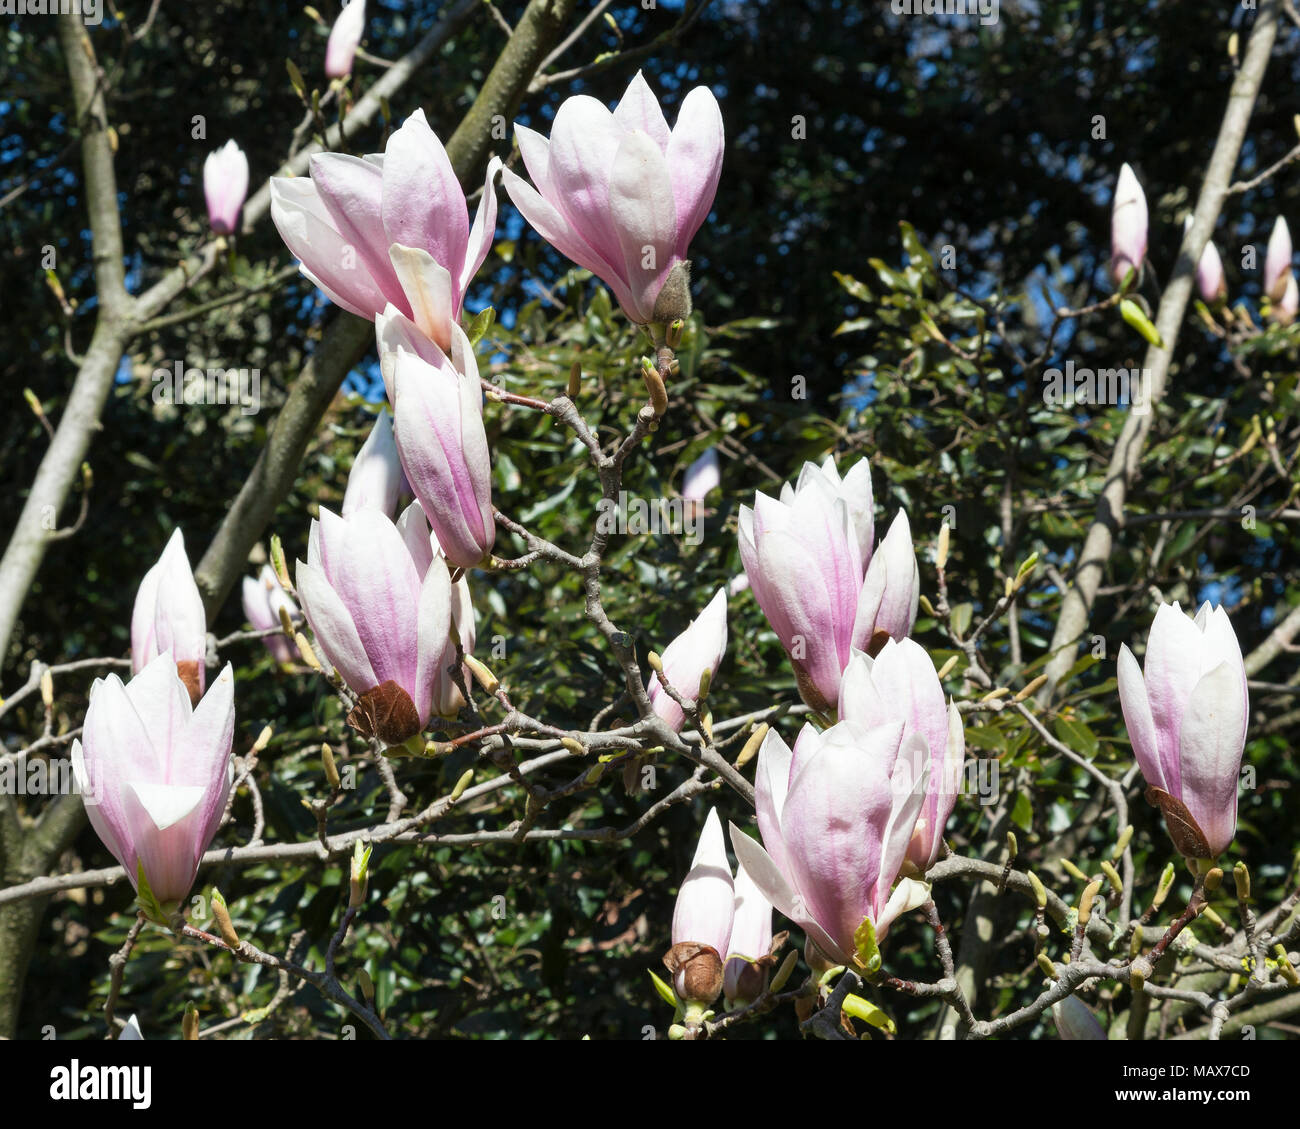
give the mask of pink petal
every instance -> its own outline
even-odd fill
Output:
[[[1191,696],[1183,722],[1179,749],[1182,777],[1180,797],[1205,834],[1213,856],[1225,850],[1235,836],[1238,798],[1239,774],[1244,744],[1245,710],[1239,678],[1231,663],[1225,661],[1201,678]]]
[[[465,268],[469,226],[466,198],[443,146],[429,126],[422,109],[417,109],[388,140],[382,177],[382,222],[386,237],[385,245],[396,243],[425,251],[455,279],[459,280]]]
[[[551,201],[561,212],[573,229],[606,263],[621,264],[623,259],[618,233],[610,208],[609,181],[624,131],[604,105],[589,96],[579,95],[565,99],[557,112],[551,133],[549,175],[555,194]]]
[[[344,154],[317,154],[310,159],[312,180],[334,228],[354,252],[359,267],[369,273],[382,293],[395,303],[402,292],[388,257],[388,248],[392,241],[387,234],[382,220],[383,171],[370,161]],[[373,317],[381,307],[367,315]]]
[[[317,286],[337,305],[362,318],[373,318],[392,300],[406,302],[394,280],[391,298],[360,260],[359,253],[337,229],[334,220],[323,204],[316,185],[308,178],[274,178],[270,180],[272,218],[289,251],[300,260],[302,273]]]
[[[671,935],[673,945],[685,942],[710,945],[723,959],[727,952],[734,910],[734,887],[721,826],[715,809],[710,809],[695,852],[690,870],[680,887],[674,910]]]
[[[689,244],[711,211],[720,177],[724,150],[723,123],[719,106],[711,91],[705,87],[696,87],[689,92],[683,101],[666,152],[672,185],[677,221],[675,252],[680,259],[689,258]]]
[[[652,322],[654,305],[665,276],[674,263],[676,216],[668,175],[668,166],[661,151],[646,133],[630,132],[624,137],[615,155],[608,188],[608,207],[616,229],[624,265],[623,275],[628,281],[635,305],[634,320],[644,323]]]
[[[627,88],[626,92],[613,112],[614,119],[627,131],[638,130],[647,133],[661,152],[666,151],[670,138],[670,130],[657,99],[645,79],[642,72],[638,71]]]

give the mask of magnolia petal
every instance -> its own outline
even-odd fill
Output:
[[[382,221],[384,245],[398,244],[421,250],[455,279],[460,279],[465,268],[470,229],[465,194],[441,142],[428,124],[423,109],[417,109],[388,140],[382,174]]]
[[[1126,644],[1122,644],[1117,664],[1117,679],[1122,711],[1134,753],[1143,776],[1147,783],[1167,792],[1171,791],[1154,719],[1142,670]]]
[[[1181,799],[1203,831],[1212,853],[1217,855],[1231,843],[1236,831],[1239,773],[1243,749],[1245,710],[1237,674],[1230,663],[1224,662],[1202,678],[1193,692],[1183,720],[1180,744],[1182,783]]]
[[[727,952],[734,911],[734,887],[721,826],[716,809],[710,809],[698,842],[690,870],[682,883],[676,900],[672,924],[672,940],[674,945],[685,942],[709,945],[721,956]]]
[[[452,330],[455,320],[458,300],[453,288],[452,273],[425,250],[394,242],[388,249],[392,267],[410,307],[412,319],[419,330],[445,351],[451,347]]]
[[[350,614],[342,601],[327,581],[324,572],[298,560],[296,567],[296,585],[305,615],[315,634],[317,643],[329,661],[353,690],[361,693],[379,684]]]
[[[678,258],[688,258],[689,243],[706,219],[712,207],[720,178],[724,151],[724,133],[721,112],[716,99],[709,89],[701,86],[691,90],[683,100],[666,152],[671,177],[677,224],[675,250]]]

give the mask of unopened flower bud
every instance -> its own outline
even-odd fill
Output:
[[[1092,880],[1085,888],[1080,898],[1078,909],[1078,920],[1080,925],[1086,926],[1090,919],[1094,901],[1101,887],[1101,880]]]
[[[218,890],[214,888],[211,897],[211,903],[213,916],[217,924],[220,935],[224,943],[234,951],[240,948],[240,940],[234,927],[224,898]]]
[[[322,765],[327,782],[332,791],[338,791],[341,786],[341,779],[337,769],[331,748],[328,744],[322,744],[321,749]]]
[[[1162,872],[1152,904],[1152,909],[1158,909],[1166,899],[1173,886],[1176,873],[1174,863],[1168,863]]]
[[[758,752],[770,729],[768,723],[763,723],[756,728],[747,740],[734,764],[737,769],[741,768],[751,760]]]
[[[1251,892],[1251,878],[1247,864],[1243,861],[1238,861],[1233,868],[1233,875],[1238,898],[1244,902],[1249,900]]]
[[[1038,908],[1043,909],[1047,906],[1047,893],[1043,884],[1036,874],[1032,871],[1028,871],[1027,876],[1032,888]]]
[[[458,801],[473,780],[474,773],[473,769],[467,769],[458,780],[449,797],[452,802]]]
[[[1100,863],[1100,867],[1116,894],[1122,894],[1123,890],[1122,882],[1118,873],[1112,863],[1108,860],[1104,860]]]
[[[941,524],[938,536],[935,561],[937,569],[945,568],[949,553],[950,533],[950,525],[946,521]]]
[[[463,658],[464,664],[471,672],[474,678],[488,695],[495,695],[500,685],[499,681],[489,668],[469,653],[464,653]]]

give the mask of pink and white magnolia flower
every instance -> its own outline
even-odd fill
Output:
[[[385,407],[379,414],[368,436],[355,458],[349,475],[342,505],[342,514],[347,516],[358,508],[367,507],[377,509],[390,518],[394,517],[400,496],[408,489],[398,455],[391,417]]]
[[[247,156],[232,138],[224,146],[209,154],[204,163],[204,191],[210,226],[218,234],[231,234],[236,230],[239,215],[246,198],[249,184],[249,168]]]
[[[1268,242],[1264,269],[1263,286],[1264,292],[1274,304],[1282,301],[1288,285],[1287,279],[1292,277],[1293,246],[1286,219],[1279,216],[1276,220]]]
[[[589,270],[609,286],[627,316],[638,324],[664,323],[690,314],[688,245],[710,212],[720,176],[724,147],[723,123],[718,103],[708,87],[694,87],[682,101],[676,125],[670,130],[653,92],[639,71],[613,113],[591,96],[577,95],[564,100],[556,114],[549,139],[517,123],[516,136],[522,158],[535,188],[507,168],[503,183],[516,207],[538,233],[577,265]]]
[[[1112,254],[1110,268],[1115,284],[1122,286],[1130,271],[1140,271],[1147,250],[1149,221],[1147,203],[1143,190],[1130,166],[1125,162],[1119,173],[1112,204]]]
[[[331,29],[327,44],[324,68],[327,76],[331,78],[341,78],[351,73],[355,54],[365,31],[365,0],[347,0]]]
[[[1202,300],[1208,304],[1214,304],[1227,297],[1227,288],[1223,265],[1212,238],[1206,243],[1198,264],[1195,279],[1198,292]],[[1194,217],[1189,213],[1185,219],[1185,232],[1191,229]]]
[[[197,704],[206,686],[206,621],[202,598],[185,552],[183,534],[178,526],[171,536],[159,560],[145,575],[137,592],[131,620],[132,672],[137,675],[162,652],[171,653],[193,702]]]
[[[688,503],[702,505],[709,494],[721,485],[721,473],[719,456],[716,448],[711,447],[690,464],[685,473],[681,490],[681,497]]]
[[[444,148],[427,123],[423,110],[416,110],[390,138],[384,154],[359,158],[344,154],[317,154],[311,158],[311,179],[271,177],[272,217],[289,250],[301,261],[301,271],[340,307],[372,321],[391,304],[445,351],[452,348],[452,327],[458,323],[467,288],[490,250],[495,228],[497,206],[493,183],[502,162],[494,156],[489,162],[481,200],[471,227],[465,197]]]
[[[878,649],[884,634],[899,639],[912,631],[919,600],[919,580],[906,517],[901,511],[878,550],[871,552],[874,535],[873,502],[869,463],[862,459],[841,479],[832,458],[820,466],[805,462],[795,486],[784,484],[779,502],[759,491],[753,508],[741,506],[739,518],[740,555],[754,595],[790,657],[802,699],[815,710],[834,711],[842,675],[854,649]]]
[[[1072,1041],[1105,1041],[1107,1037],[1106,1031],[1089,1007],[1072,995],[1068,995],[1058,1002],[1052,1005],[1052,1013],[1060,1039]]]
[[[448,661],[451,614],[451,584],[448,570],[432,549],[428,524],[418,504],[412,503],[395,524],[377,509],[363,507],[343,518],[322,506],[319,519],[311,523],[307,563],[296,562],[296,583],[304,612],[322,652],[361,699],[347,721],[366,737],[374,737],[388,745],[399,745],[418,734],[431,720],[439,674]]]
[[[742,505],[739,514],[739,542],[741,558],[755,598],[791,659],[802,698],[816,710],[834,709],[841,677],[854,643],[853,631],[864,572],[859,538],[844,498],[815,464],[806,463],[795,488],[785,487],[780,501],[758,491],[753,509]]]
[[[1147,798],[1162,809],[1175,847],[1188,858],[1213,858],[1227,848],[1236,832],[1239,774],[1248,723],[1248,688],[1241,651],[1225,610],[1205,602],[1192,620],[1175,604],[1159,607],[1148,637],[1144,672],[1125,644],[1118,658],[1118,685],[1123,713],[1136,759],[1147,784]]]
[[[242,605],[246,618],[254,630],[262,631],[281,627],[280,608],[284,608],[292,622],[301,621],[301,613],[296,603],[280,584],[270,564],[263,566],[257,578],[245,577],[242,586]],[[297,645],[283,634],[265,636],[262,641],[275,659],[282,664],[290,663],[299,657]]]
[[[710,809],[695,852],[690,870],[680,886],[672,922],[672,947],[663,959],[673,976],[674,987],[680,999],[708,1005],[716,999],[723,987],[723,956],[727,953],[733,923],[735,890],[721,825],[715,809]]]
[[[756,811],[763,847],[732,824],[729,834],[738,859],[769,903],[801,926],[819,952],[832,963],[851,964],[858,959],[857,931],[869,918],[877,940],[883,940],[897,915],[924,903],[929,894],[926,884],[904,877],[894,889],[925,803],[931,761],[925,739],[919,732],[904,736],[904,723],[894,720],[869,730],[854,721],[843,721],[820,734],[806,725],[793,753],[773,729],[759,752],[756,779]]]
[[[706,669],[711,677],[716,674],[725,654],[728,636],[727,625],[727,595],[725,589],[719,589],[710,602],[697,618],[663,650],[661,659],[664,675],[670,685],[686,701],[692,704],[698,702],[700,681]],[[679,733],[686,720],[682,708],[663,688],[658,674],[652,674],[647,690],[654,712]]]
[[[448,561],[461,568],[476,567],[490,554],[496,536],[491,500],[491,461],[482,415],[482,393],[474,352],[464,332],[456,325],[452,331],[453,345],[450,358],[429,341],[423,355],[399,349],[390,356],[394,414],[394,433],[401,464],[411,488],[420,502]]]
[[[856,613],[853,639],[862,641],[861,647],[874,649],[873,642],[888,636],[896,639],[908,637],[915,623],[919,607],[919,574],[906,511],[900,510],[870,562]]]
[[[218,828],[233,779],[231,753],[234,730],[233,673],[228,663],[195,707],[170,652],[157,655],[125,686],[115,674],[93,684],[81,739],[73,742],[71,761],[91,825],[107,848],[121,864],[138,893],[140,869],[157,899],[163,905],[180,902],[189,892],[203,854]]]
[[[767,986],[773,939],[772,922],[772,906],[740,864],[734,878],[734,913],[724,969],[723,993],[729,1006],[742,1006],[758,998]]]
[[[960,786],[965,751],[963,722],[955,702],[945,703],[942,687],[929,655],[915,640],[887,641],[875,659],[856,650],[843,676],[838,710],[841,720],[855,722],[868,729],[898,721],[903,723],[904,738],[918,733],[926,743],[930,761],[930,774],[925,787],[925,801],[907,851],[907,864],[922,874],[937,860],[943,844],[943,831],[952,812]]]

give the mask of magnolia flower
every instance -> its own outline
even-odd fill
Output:
[[[639,71],[613,112],[586,94],[566,98],[556,113],[549,140],[529,128],[516,124],[516,136],[522,158],[535,188],[507,168],[503,181],[512,201],[537,232],[574,263],[591,271],[610,287],[627,316],[638,324],[663,323],[690,315],[688,246],[712,208],[723,161],[723,125],[718,102],[706,87],[695,87],[683,99],[675,128],[670,130],[652,91]]]
[[[1288,278],[1292,277],[1293,248],[1288,226],[1284,217],[1278,217],[1272,230],[1267,247],[1263,283],[1264,293],[1274,302],[1281,302],[1288,287]]]
[[[869,920],[876,940],[883,940],[897,915],[924,903],[929,893],[925,884],[904,877],[893,890],[925,803],[931,765],[926,740],[919,732],[904,736],[904,722],[888,722],[869,730],[854,721],[843,721],[820,734],[806,725],[793,753],[773,729],[759,751],[756,779],[756,811],[763,847],[732,825],[731,840],[739,862],[768,901],[803,928],[812,944],[832,963],[861,965],[860,929]]]
[[[249,180],[249,166],[246,156],[233,139],[224,146],[209,154],[204,163],[204,188],[210,226],[214,232],[224,235],[233,233],[236,229],[239,215],[247,195]]]
[[[392,420],[387,409],[382,409],[366,440],[355,458],[349,475],[342,507],[344,517],[362,506],[373,507],[392,519],[405,485],[393,431]]]
[[[789,655],[803,700],[815,710],[834,711],[841,678],[852,649],[877,650],[886,637],[905,638],[914,624],[919,601],[919,580],[906,515],[900,512],[879,550],[871,552],[874,535],[873,503],[869,464],[863,459],[841,479],[832,458],[821,466],[805,462],[795,486],[784,485],[779,502],[759,492],[753,508],[740,507],[739,538],[742,563],[757,601]]]
[[[412,503],[395,524],[379,510],[363,507],[343,518],[322,507],[310,530],[307,563],[297,562],[296,582],[303,609],[321,650],[360,699],[347,721],[363,735],[396,746],[417,735],[432,718],[435,689],[442,668],[447,664],[451,618],[451,585],[448,570],[432,551],[428,524],[419,506]]]
[[[854,643],[853,631],[863,579],[863,564],[859,543],[845,503],[813,464],[805,464],[796,489],[783,491],[781,502],[757,492],[753,509],[742,505],[739,516],[740,556],[757,601],[791,659],[802,698],[814,709],[832,709],[837,699],[840,679]]]
[[[758,998],[766,988],[770,967],[774,963],[772,923],[772,907],[741,865],[737,867],[734,882],[734,911],[724,970],[723,993],[729,1006],[742,1006]]]
[[[853,635],[855,641],[862,640],[862,646],[874,652],[886,638],[902,639],[908,637],[915,623],[919,606],[919,574],[906,511],[900,510],[871,560],[858,604]]]
[[[710,492],[720,486],[721,480],[720,462],[717,449],[711,447],[689,465],[685,473],[681,493],[682,498],[689,503],[702,505]]]
[[[1118,658],[1118,684],[1124,718],[1137,761],[1148,786],[1147,799],[1162,809],[1174,845],[1186,858],[1209,859],[1227,849],[1236,832],[1238,778],[1248,722],[1248,695],[1246,675],[1239,646],[1225,610],[1205,602],[1192,620],[1176,604],[1159,607],[1148,637],[1144,672],[1125,644]]]
[[[735,892],[721,825],[715,809],[710,809],[695,852],[690,871],[680,886],[672,922],[672,947],[663,959],[673,978],[674,987],[680,999],[706,1005],[712,1003],[722,990],[724,978],[722,956],[727,952],[733,921]]]
[[[1147,250],[1148,234],[1148,207],[1142,188],[1129,165],[1125,163],[1121,168],[1114,195],[1112,209],[1112,254],[1110,268],[1115,284],[1122,286],[1130,271],[1140,271]]]
[[[491,501],[491,462],[482,416],[482,394],[474,352],[462,329],[453,327],[453,352],[449,358],[429,343],[438,358],[433,364],[422,356],[399,349],[393,359],[394,434],[402,467],[448,561],[461,568],[477,567],[491,551],[496,533]]]
[[[1212,239],[1207,241],[1198,264],[1195,279],[1198,292],[1203,301],[1210,305],[1223,300],[1228,295],[1223,265]],[[1189,214],[1185,220],[1185,231],[1190,231],[1194,218]]]
[[[196,705],[206,686],[206,619],[202,600],[185,551],[182,531],[176,528],[158,562],[145,574],[137,593],[131,620],[132,674],[138,674],[161,653],[170,652],[193,701]]]
[[[490,249],[496,222],[496,200],[492,184],[501,161],[490,159],[481,200],[471,228],[465,196],[443,147],[427,123],[422,110],[416,110],[390,138],[383,156],[354,157],[344,154],[317,154],[311,158],[311,179],[271,177],[272,217],[289,250],[301,261],[301,271],[335,303],[359,316],[373,320],[391,304],[445,351],[452,347],[452,328],[459,320],[467,287]]]
[[[965,749],[963,723],[955,702],[945,706],[943,692],[932,661],[924,649],[912,639],[890,640],[874,659],[856,651],[844,673],[840,692],[839,715],[842,720],[855,722],[868,729],[894,722],[902,722],[904,739],[917,733],[926,743],[931,769],[925,788],[925,801],[907,852],[907,863],[921,874],[937,860],[943,841],[943,832],[959,791]]]
[[[710,678],[715,675],[724,656],[727,644],[727,594],[720,588],[701,614],[665,648],[661,657],[663,673],[669,684],[688,703],[694,704],[698,701],[700,683],[704,672],[708,671]],[[682,708],[664,689],[658,674],[653,674],[647,689],[655,713],[679,733],[686,721]]]
[[[90,822],[105,846],[121,864],[138,893],[140,872],[161,906],[180,902],[189,892],[203,854],[217,830],[233,780],[231,753],[234,730],[233,674],[229,663],[195,707],[170,653],[158,654],[125,686],[115,674],[93,684],[81,739],[73,742],[71,762]]]
[[[245,615],[254,630],[281,629],[280,609],[284,608],[292,622],[298,622],[302,616],[297,605],[280,584],[270,564],[263,566],[257,578],[245,577],[242,586],[242,604]],[[299,658],[298,646],[283,634],[265,636],[262,640],[277,662],[284,664]]]
[[[355,53],[363,35],[365,27],[365,0],[350,0],[337,17],[328,38],[325,63],[325,74],[331,78],[341,78],[351,73]]]
[[[1106,1041],[1107,1037],[1105,1030],[1092,1011],[1073,995],[1069,995],[1052,1005],[1052,1013],[1060,1038],[1066,1040]]]
[[[118,1035],[118,1041],[144,1040],[144,1038],[138,1024],[137,1017],[133,1014],[129,1018]]]

